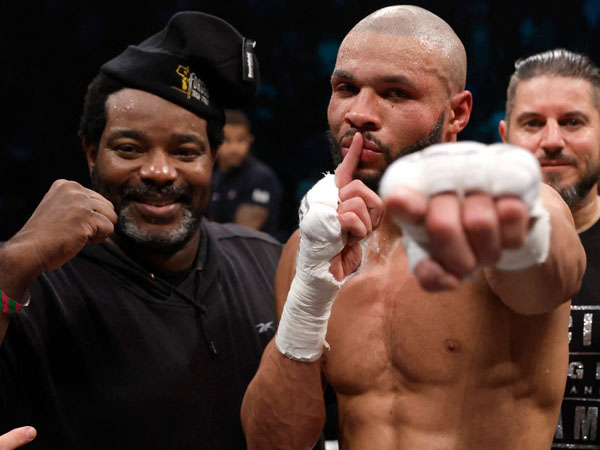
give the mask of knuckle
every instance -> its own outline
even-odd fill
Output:
[[[429,215],[426,219],[425,224],[429,234],[432,238],[434,237],[438,240],[444,240],[442,241],[450,240],[457,237],[458,233],[458,229],[457,225],[453,222],[442,217],[433,218]]]
[[[476,217],[471,216],[465,217],[463,225],[467,233],[471,235],[478,236],[490,236],[493,232],[495,228],[495,222],[494,218],[490,215],[481,215]]]
[[[475,258],[465,255],[465,258],[460,259],[459,258],[455,265],[453,260],[452,268],[451,272],[457,272],[462,277],[466,276],[470,274],[475,270],[477,266],[477,262]]]

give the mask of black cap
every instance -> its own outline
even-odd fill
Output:
[[[102,66],[100,70],[119,80],[129,87],[150,92],[187,109],[204,118],[225,122],[223,108],[241,108],[248,105],[258,93],[259,83],[258,61],[254,53],[255,42],[244,37],[232,26],[220,18],[200,12],[187,11],[175,14],[164,29],[137,45],[129,45],[125,51]]]

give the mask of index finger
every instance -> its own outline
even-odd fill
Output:
[[[335,178],[337,187],[342,188],[353,180],[355,170],[357,169],[361,157],[363,142],[363,138],[361,132],[356,132],[353,137],[351,144],[347,153],[344,158],[335,171]]]
[[[5,450],[10,450],[15,449],[24,445],[30,442],[34,439],[36,435],[36,429],[30,426],[26,426],[24,427],[17,428],[0,436],[0,449]]]

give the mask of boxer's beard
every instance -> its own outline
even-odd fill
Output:
[[[395,151],[389,146],[377,139],[371,132],[367,131],[362,133],[365,141],[369,141],[375,143],[381,151],[386,161],[386,167],[399,158],[424,149],[434,144],[440,143],[442,138],[443,125],[445,120],[445,113],[441,113],[433,129],[430,133],[407,146],[401,149]],[[337,141],[329,129],[327,136],[334,165],[337,167],[343,159],[341,142],[345,137],[352,136],[359,131],[355,128],[351,128]],[[373,191],[377,192],[383,173],[360,173],[361,165],[359,164],[355,177],[360,180]]]
[[[598,181],[600,174],[600,164],[592,165],[587,157],[588,168],[576,182],[569,186],[561,186],[562,177],[560,174],[550,173],[544,175],[544,182],[552,187],[558,192],[570,208],[592,190]],[[559,154],[555,157],[548,157],[542,158],[540,162],[544,161],[558,160],[566,162],[574,162],[572,157],[566,160],[565,156]]]
[[[205,209],[199,208],[194,209],[192,205],[192,195],[188,189],[165,186],[160,187],[150,183],[145,183],[137,187],[123,186],[119,187],[117,194],[113,193],[98,173],[95,166],[91,174],[91,187],[113,203],[119,221],[115,227],[115,233],[125,239],[141,247],[163,253],[170,253],[183,247],[193,236],[198,229]],[[161,230],[153,231],[140,228],[136,222],[130,209],[130,202],[142,199],[149,194],[178,197],[178,201],[184,204],[185,208],[182,218],[175,228],[168,231]]]

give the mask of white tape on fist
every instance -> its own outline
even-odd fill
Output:
[[[337,210],[339,198],[334,175],[329,173],[315,185],[304,197],[299,210],[301,235],[296,264],[296,272],[284,308],[278,329],[275,342],[279,351],[289,358],[301,361],[315,361],[321,356],[326,334],[328,321],[335,296],[343,283],[336,280],[330,272],[330,260],[343,249],[344,245]]]
[[[496,267],[502,270],[520,270],[545,261],[549,247],[550,225],[549,216],[540,199],[541,173],[538,161],[530,152],[519,147],[501,143],[489,145],[468,141],[467,142],[436,144],[416,153],[400,158],[387,168],[380,185],[380,195],[384,199],[393,194],[395,190],[402,186],[407,186],[423,194],[426,198],[445,192],[455,192],[461,199],[466,193],[478,191],[494,196],[509,195],[519,197],[529,208],[529,217],[535,219],[534,225],[529,232],[522,247],[515,250],[504,250]],[[428,246],[429,240],[425,226],[408,224],[394,218],[395,223],[403,230],[403,241],[412,271],[424,259],[429,256]]]

